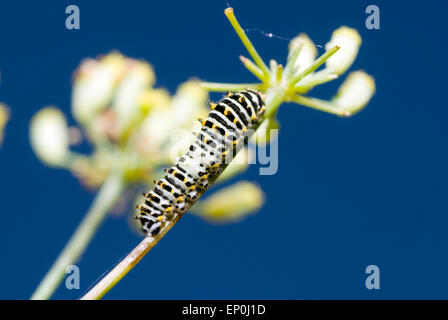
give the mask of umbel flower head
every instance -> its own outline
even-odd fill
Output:
[[[348,70],[356,58],[361,44],[361,38],[356,30],[344,26],[334,31],[330,40],[325,47],[327,51],[317,58],[317,49],[311,39],[303,33],[292,39],[289,45],[289,51],[286,63],[284,67],[275,60],[270,60],[269,67],[264,62],[241,27],[234,14],[232,8],[227,8],[225,13],[253,60],[242,56],[240,58],[245,67],[256,77],[261,81],[259,83],[230,84],[203,82],[203,87],[211,91],[241,90],[248,87],[266,92],[266,98],[267,110],[265,118],[270,121],[275,118],[276,111],[283,102],[291,102],[344,117],[353,115],[367,105],[375,91],[375,84],[373,78],[363,71],[352,72],[341,86],[336,96],[328,101],[304,95],[317,86],[336,79]],[[323,69],[317,70],[323,65]]]
[[[44,108],[33,117],[30,128],[30,141],[37,157],[48,166],[70,169],[87,187],[97,188],[113,173],[120,173],[130,190],[136,190],[138,186],[150,184],[163,173],[163,168],[172,164],[188,147],[193,137],[192,133],[199,124],[198,119],[204,118],[209,111],[207,105],[208,94],[200,85],[199,81],[188,81],[180,86],[173,97],[167,90],[154,87],[155,75],[151,66],[145,61],[129,58],[116,51],[96,59],[85,59],[76,71],[74,78],[71,109],[74,118],[80,127],[69,127],[65,116],[62,111],[53,106]],[[242,205],[241,216],[260,207],[263,201],[257,186],[253,185],[251,190],[241,202],[247,203],[252,201],[252,206]],[[71,143],[78,142],[81,134],[93,148],[90,154],[81,154],[71,149]],[[236,175],[248,166],[240,162],[227,167],[227,178]],[[200,211],[202,217],[207,217],[207,212],[213,212],[213,205],[208,204],[205,209]],[[229,186],[220,191],[225,194],[240,186]],[[220,208],[221,221],[225,221],[226,209]],[[228,212],[230,220],[235,220],[235,212]]]
[[[362,41],[358,32],[354,29],[343,26],[333,32],[331,39],[325,46],[327,52],[317,59],[315,47],[309,38],[305,35],[300,35],[292,40],[290,44],[290,59],[287,64],[293,64],[292,68],[297,71],[293,72],[292,81],[293,85],[290,99],[297,103],[341,116],[350,116],[358,112],[365,107],[372,97],[375,91],[375,83],[372,77],[363,71],[355,71],[349,74],[347,78],[340,87],[334,98],[329,101],[325,101],[314,98],[310,98],[301,96],[316,86],[336,79],[350,68],[356,58]],[[325,61],[325,68],[318,71],[315,70]],[[293,59],[297,50],[297,58]]]

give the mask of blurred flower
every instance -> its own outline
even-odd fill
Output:
[[[248,147],[243,149],[238,153],[219,177],[217,181],[219,183],[231,178],[236,175],[240,174],[247,169],[249,164],[254,162],[254,157],[255,157],[253,149],[250,147]]]
[[[156,157],[168,157],[171,161],[175,161],[176,156],[183,152],[191,142],[193,138],[192,132],[194,127],[199,128],[199,123],[198,119],[207,115],[208,111],[206,104],[208,95],[200,86],[198,82],[194,81],[190,81],[181,85],[168,106],[164,105],[155,107],[141,125],[141,131],[138,136],[139,141],[137,142],[142,151]],[[164,150],[161,155],[160,150]]]
[[[133,125],[142,115],[143,111],[140,104],[140,99],[143,93],[148,87],[152,86],[155,78],[152,69],[147,63],[140,61],[131,61],[129,65],[128,69],[117,87],[112,107],[116,118],[116,131],[117,136],[122,136],[129,126]]]
[[[70,164],[70,170],[72,171],[73,175],[77,177],[84,186],[89,188],[94,189],[101,185],[105,181],[107,177],[111,172],[113,167],[113,160],[108,152],[100,149],[96,149],[92,155],[88,156],[81,155],[83,156],[78,155],[74,157]]]
[[[167,108],[169,105],[171,98],[168,91],[164,89],[155,89],[151,88],[143,92],[139,97],[138,103],[145,114],[151,111],[154,107]]]
[[[240,220],[249,214],[253,213],[259,209],[263,205],[264,199],[263,193],[259,187],[251,182],[242,181],[217,191],[213,194],[195,204],[191,210],[195,214],[212,222],[221,223],[234,222]]]
[[[54,107],[46,107],[37,113],[33,118],[31,122],[30,136],[32,146],[37,156],[44,162],[49,165],[56,166],[62,165],[66,162],[68,154],[69,134],[64,114]]]
[[[0,145],[2,144],[4,136],[4,131],[7,123],[9,119],[9,111],[6,105],[0,103]]]
[[[341,48],[331,57],[326,61],[326,65],[329,71],[336,72],[334,73],[340,74],[344,73],[352,64],[356,58],[362,40],[358,32],[354,29],[343,26],[333,32],[330,42],[326,44],[325,48],[328,50],[332,47],[336,45]]]
[[[102,110],[106,108],[114,93],[115,88],[123,74],[126,67],[126,62],[125,57],[118,53],[112,53],[98,60],[92,59],[87,59],[82,62],[75,75],[72,97],[72,111],[75,118],[81,123],[86,123],[95,115]]]
[[[343,83],[339,89],[335,97],[332,101],[335,105],[345,110],[351,114],[355,113],[361,109],[369,102],[375,91],[375,83],[372,77],[364,72],[360,71],[356,71],[349,74],[347,78]]]

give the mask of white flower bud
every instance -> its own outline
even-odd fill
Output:
[[[75,118],[82,123],[87,123],[100,111],[107,107],[113,95],[116,86],[123,73],[125,66],[125,57],[118,53],[112,53],[98,60],[90,59],[83,61],[76,74],[72,93],[72,111]]]
[[[112,107],[116,114],[117,124],[117,134],[120,135],[132,122],[135,118],[139,116],[141,110],[140,105],[140,98],[144,91],[154,83],[154,74],[149,64],[135,60],[127,59],[130,65],[128,70],[118,85]]]
[[[49,165],[56,166],[62,165],[67,160],[69,141],[69,132],[64,114],[59,109],[52,107],[46,107],[37,113],[32,119],[30,129],[30,138],[33,149],[37,156],[45,163]]]
[[[179,127],[190,128],[200,115],[204,115],[204,113],[208,113],[206,109],[207,93],[200,85],[199,82],[193,81],[188,81],[180,86],[173,98],[172,105],[172,109],[175,115],[172,120],[176,123],[175,127]]]
[[[369,101],[375,92],[375,82],[373,78],[369,75],[362,71],[356,71],[351,73],[350,73],[339,89],[338,92],[332,101],[335,105],[342,109],[347,110],[348,114],[346,115],[350,115],[358,111],[364,107]]]
[[[171,101],[171,104],[166,108],[154,108],[141,126],[142,130],[141,138],[145,141],[145,148],[148,150],[157,150],[164,144],[171,142],[167,147],[173,146],[173,150],[167,150],[167,157],[173,154],[177,154],[178,150],[184,150],[193,137],[192,132],[193,126],[199,124],[198,119],[203,118],[207,115],[208,111],[206,107],[207,94],[205,90],[200,87],[199,83],[195,82],[186,82],[178,89],[176,94]],[[184,132],[187,139],[175,139],[179,132]]]
[[[293,67],[295,71],[293,75],[297,75],[311,65],[316,58],[317,54],[317,50],[315,45],[313,42],[306,34],[302,33],[292,39],[289,45],[289,50],[292,50],[296,46],[302,45],[302,48],[295,62]]]
[[[5,128],[9,118],[9,111],[7,107],[3,104],[0,103],[0,145],[1,145],[3,141],[4,131]]]
[[[240,220],[248,215],[248,214],[253,213],[263,205],[264,199],[263,193],[259,187],[253,183],[245,181],[242,181],[235,184],[217,191],[210,196],[194,205],[192,209],[192,212],[212,222],[221,223],[234,222]]]
[[[146,90],[139,96],[138,103],[143,113],[147,114],[151,112],[155,109],[165,109],[169,107],[171,99],[169,92],[165,89],[156,89],[150,88]]]
[[[330,42],[325,45],[327,51],[336,45],[340,47],[338,51],[326,61],[326,66],[329,71],[339,74],[343,73],[351,66],[355,59],[362,41],[360,36],[357,30],[351,28],[345,27],[341,27],[333,32]]]

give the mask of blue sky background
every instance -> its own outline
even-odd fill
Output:
[[[254,165],[242,178],[258,182],[267,195],[267,202],[259,213],[237,224],[213,226],[193,216],[186,216],[137,267],[107,295],[108,299],[435,299],[448,298],[448,202],[448,153],[446,147],[448,108],[446,101],[446,6],[437,0],[417,3],[399,1],[232,1],[231,5],[244,28],[259,28],[289,38],[304,31],[318,44],[324,45],[338,26],[345,25],[358,29],[364,41],[352,70],[363,69],[375,77],[378,92],[366,109],[353,118],[345,119],[292,105],[284,105],[278,114],[281,125],[278,174],[260,177]],[[72,73],[82,59],[117,49],[128,56],[145,59],[155,66],[157,85],[174,91],[180,83],[192,77],[221,82],[255,81],[239,62],[238,55],[247,53],[223,14],[227,1],[59,1],[8,1],[0,2],[0,100],[11,106],[12,116],[0,154],[0,299],[25,299],[29,297],[66,242],[94,197],[93,193],[86,190],[66,171],[47,168],[36,159],[29,144],[28,127],[31,116],[45,105],[54,104],[69,114]],[[140,237],[130,231],[126,217],[109,217],[78,264],[81,270],[81,291],[68,291],[63,285],[53,298],[76,299],[101,275],[140,241]],[[288,42],[248,33],[262,56],[284,62]],[[365,267],[371,264],[379,265],[381,272],[381,290],[368,291],[365,287]],[[78,4],[81,11],[81,30],[65,30],[65,6]],[[365,7],[370,4],[378,5],[381,12],[381,30],[365,29]],[[328,99],[336,90],[340,82],[319,87],[312,95]]]

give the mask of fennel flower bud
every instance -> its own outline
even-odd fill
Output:
[[[184,83],[180,86],[168,107],[164,108],[154,108],[141,126],[142,130],[141,138],[145,143],[145,149],[156,151],[164,145],[168,146],[165,150],[164,157],[170,158],[172,154],[177,154],[179,150],[183,150],[187,147],[193,136],[191,133],[194,125],[199,123],[198,119],[207,115],[208,111],[206,107],[207,93],[201,88],[197,82],[192,81]],[[183,132],[187,139],[176,139],[175,135],[180,136],[178,135]]]
[[[264,201],[264,197],[263,193],[259,187],[253,183],[245,181],[242,181],[235,184],[220,190],[219,190],[198,203],[193,207],[192,211],[196,214],[212,222],[219,222],[221,223],[238,221],[259,209],[262,205]]]
[[[125,67],[125,57],[118,53],[112,53],[98,60],[92,59],[83,60],[75,76],[72,94],[72,111],[75,118],[80,122],[84,124],[89,122],[94,116],[107,107],[113,95],[114,90],[122,75]]]
[[[59,109],[52,107],[46,107],[37,113],[32,119],[30,129],[30,138],[33,149],[42,162],[52,166],[59,166],[64,164],[69,153],[69,132],[64,114]]]
[[[317,54],[317,50],[315,45],[311,39],[304,33],[299,34],[299,35],[292,39],[289,45],[289,49],[290,51],[296,46],[302,45],[300,52],[293,66],[295,71],[294,74],[295,76],[304,70],[312,64],[316,58]]]
[[[0,145],[2,144],[4,135],[4,130],[8,121],[9,117],[9,111],[7,107],[3,104],[0,103]]]
[[[369,101],[375,92],[375,83],[374,78],[362,71],[356,71],[351,73],[350,73],[339,89],[338,92],[332,101],[334,104],[342,109],[347,110],[349,114],[348,115],[355,113],[363,108]]]
[[[362,41],[360,36],[357,30],[343,26],[333,32],[330,42],[326,44],[325,48],[328,50],[336,45],[340,47],[338,51],[326,61],[326,66],[329,71],[338,74],[342,74],[351,66],[355,59]]]
[[[140,107],[140,97],[148,87],[153,85],[155,78],[153,70],[147,63],[131,59],[127,59],[127,64],[130,65],[129,69],[125,74],[117,87],[115,96],[112,107],[116,114],[117,123],[117,127],[116,129],[119,136],[132,124],[136,117],[141,116],[142,111]]]

